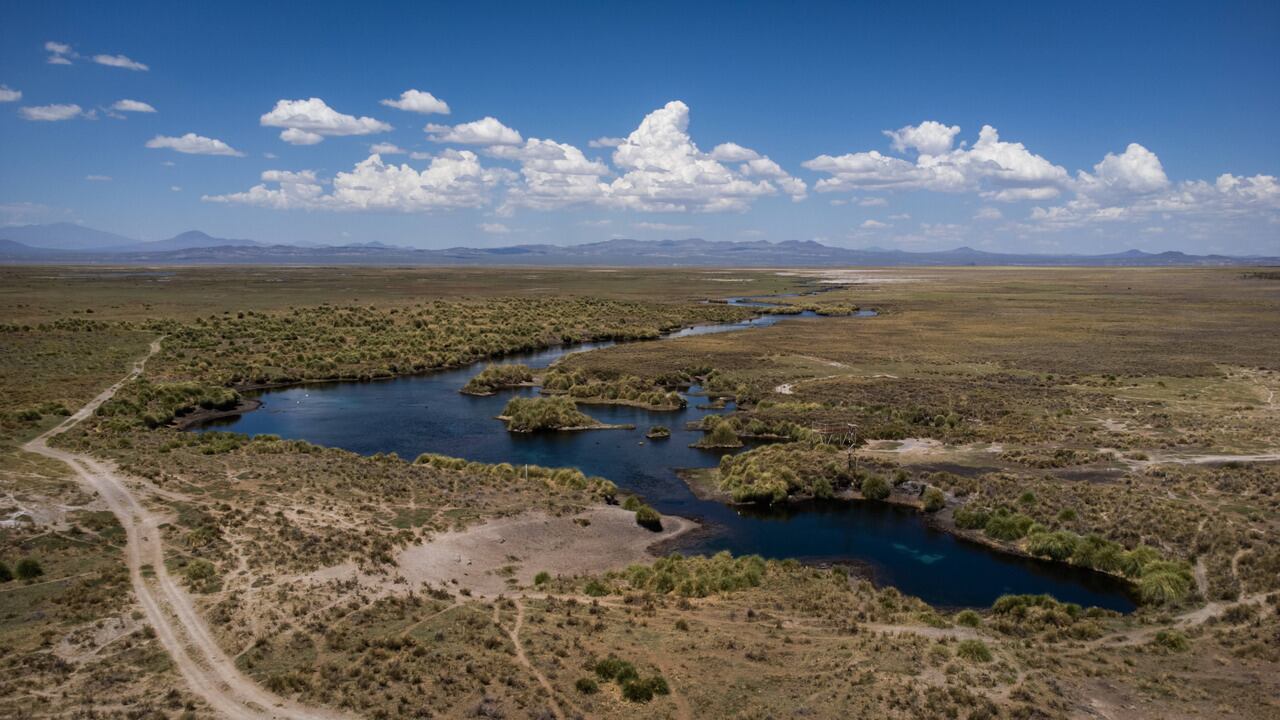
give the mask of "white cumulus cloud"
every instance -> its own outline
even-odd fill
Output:
[[[905,152],[909,149],[914,149],[921,154],[932,155],[940,155],[951,150],[955,137],[962,129],[958,126],[948,126],[935,121],[926,121],[917,126],[905,126],[896,131],[892,130],[883,131],[891,140],[892,148],[899,152]]]
[[[598,203],[604,199],[608,189],[602,178],[611,172],[604,163],[587,158],[580,149],[572,145],[530,137],[521,147],[493,146],[486,152],[495,157],[519,162],[522,182],[509,191],[502,210],[506,213],[517,206],[538,209],[552,209],[580,203]]]
[[[780,188],[794,197],[803,196],[804,184],[782,172],[778,166],[762,156],[755,158],[766,162],[754,164],[746,163],[735,170],[699,149],[688,132],[690,108],[682,101],[673,101],[650,113],[613,153],[613,164],[622,174],[610,183],[607,195],[609,204],[630,209],[650,211],[741,211],[748,208],[755,198],[777,194]],[[721,155],[747,156],[753,152],[736,145],[721,145]]]
[[[149,71],[149,66],[143,63],[135,61],[122,54],[113,55],[103,54],[97,54],[92,59],[95,63],[106,66],[126,69],[136,71]]]
[[[908,126],[895,131],[885,131],[900,153],[912,148],[919,152],[915,161],[886,155],[874,150],[837,156],[821,155],[802,164],[806,168],[831,175],[817,182],[815,189],[821,192],[878,189],[927,190],[939,192],[976,192],[987,198],[1006,202],[1056,197],[1071,181],[1066,170],[1031,152],[1023,144],[1002,141],[995,127],[983,126],[973,147],[951,148],[959,128],[929,121],[917,126]]]
[[[22,107],[20,111],[22,117],[28,120],[49,122],[69,120],[84,115],[82,108],[76,104],[50,104],[52,105]]]
[[[370,154],[388,155],[405,154],[406,151],[393,143],[381,142],[383,143],[376,143],[370,146]]]
[[[145,147],[155,149],[171,149],[177,152],[187,154],[243,157],[244,153],[236,150],[221,140],[205,137],[190,132],[180,137],[158,135],[146,142]]]
[[[509,227],[501,223],[480,223],[477,227],[484,232],[491,234],[509,234],[511,231]]]
[[[511,179],[510,171],[483,167],[474,152],[449,150],[434,157],[426,169],[419,171],[406,164],[388,164],[375,154],[360,162],[349,172],[338,172],[330,182],[332,189],[326,193],[324,185],[312,171],[268,171],[261,174],[262,183],[244,192],[221,195],[205,195],[202,199],[209,202],[250,205],[279,209],[421,212],[483,206],[488,203],[494,186]]]
[[[421,91],[414,89],[410,89],[401,93],[399,99],[384,99],[380,101],[382,105],[406,111],[424,114],[450,114],[450,109],[447,103],[428,92]]]
[[[1168,188],[1170,183],[1159,158],[1152,152],[1140,144],[1130,143],[1124,152],[1118,155],[1109,152],[1095,167],[1093,175],[1082,171],[1078,174],[1078,192],[1091,196],[1106,195],[1140,195],[1162,191]]]
[[[68,65],[72,64],[72,59],[79,57],[69,44],[53,41],[47,41],[44,46],[45,50],[50,53],[47,59],[48,64],[63,65]]]
[[[14,90],[5,85],[0,85],[0,102],[14,102],[20,100],[22,97],[22,92],[18,90]]]
[[[130,99],[122,99],[113,104],[110,109],[121,112],[152,113],[157,112],[155,108],[147,103]]]
[[[424,129],[430,140],[440,143],[447,143],[481,145],[520,145],[523,141],[519,132],[505,125],[493,117],[487,116],[479,120],[452,126],[433,124],[428,124]]]
[[[322,99],[313,97],[309,99],[279,100],[271,111],[260,117],[260,124],[265,127],[282,127],[281,140],[296,145],[311,145],[321,142],[325,136],[346,136],[374,134],[391,130],[391,125],[371,117],[357,117],[341,113],[328,106]]]

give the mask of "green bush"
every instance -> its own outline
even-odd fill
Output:
[[[957,655],[960,657],[970,661],[983,663],[990,662],[993,658],[991,651],[983,641],[975,639],[969,639],[960,641],[957,647]]]
[[[956,526],[962,529],[981,529],[985,527],[991,516],[991,512],[983,508],[977,508],[966,505],[958,508],[954,511],[953,518]]]
[[[735,502],[777,503],[793,495],[804,495],[821,498],[831,497],[837,488],[847,487],[851,481],[844,462],[833,446],[819,443],[794,442],[762,446],[738,455],[727,455],[720,460],[718,483],[721,490],[729,493]]]
[[[631,702],[642,703],[650,701],[653,697],[653,693],[652,689],[646,681],[638,680],[632,680],[622,683],[621,691],[623,698]]]
[[[585,695],[589,695],[597,693],[599,688],[597,682],[591,678],[587,677],[581,677],[575,683],[575,687],[578,692]]]
[[[929,487],[925,492],[923,496],[923,509],[927,512],[936,512],[944,508],[946,503],[944,494],[939,488],[933,487]]]
[[[508,365],[490,365],[469,380],[461,392],[469,394],[484,395],[492,394],[498,389],[520,385],[533,382],[534,378],[533,371],[527,366],[516,364]]]
[[[613,402],[638,405],[656,410],[677,410],[686,406],[686,400],[677,392],[671,391],[647,379],[629,375],[610,377],[593,376],[581,370],[567,370],[556,368],[547,372],[542,381],[543,392],[562,393],[584,401]]]
[[[955,622],[960,625],[975,628],[981,626],[981,617],[975,610],[967,609],[958,613],[955,617]]]
[[[1183,652],[1190,649],[1190,641],[1184,633],[1176,630],[1160,630],[1155,637],[1152,643],[1160,647],[1175,652]]]
[[[620,683],[630,679],[638,679],[638,674],[633,664],[621,659],[614,655],[610,655],[595,664],[594,670],[598,677],[605,681],[616,681]]]
[[[727,552],[721,552],[711,557],[697,556],[687,558],[677,554],[656,560],[650,565],[634,565],[619,574],[633,589],[661,594],[673,593],[686,597],[704,597],[719,592],[725,592],[758,586],[762,580],[768,564],[758,556],[734,557]]]
[[[889,497],[891,493],[891,487],[888,481],[884,477],[877,475],[870,475],[862,481],[861,488],[861,493],[866,499],[875,500],[883,500]]]
[[[594,597],[601,597],[609,594],[609,588],[597,579],[592,579],[587,582],[584,587],[584,593],[589,596]]]
[[[657,532],[662,530],[661,515],[654,509],[648,505],[644,505],[635,511],[635,519],[637,524],[652,531]]]
[[[671,437],[671,432],[668,427],[661,425],[655,425],[650,428],[646,434],[646,437],[650,439],[663,439]]]
[[[743,444],[730,423],[721,421],[712,428],[710,433],[697,442],[694,446],[705,448],[732,448],[741,447]]]
[[[551,577],[549,573],[545,571],[540,571],[535,575],[534,580],[534,585],[543,585],[550,581]]]
[[[1155,549],[1145,545],[1140,545],[1131,550],[1123,553],[1119,556],[1119,563],[1121,572],[1128,577],[1134,578],[1143,576],[1146,566],[1160,560],[1160,555]]]
[[[153,383],[143,378],[127,384],[114,397],[100,405],[95,414],[109,423],[121,427],[135,427],[140,425],[153,428],[168,424],[176,418],[197,410],[228,410],[237,406],[241,400],[240,394],[231,388],[207,385],[199,382]]]
[[[1033,520],[1029,517],[1020,513],[997,512],[988,519],[983,532],[991,538],[1006,541],[1015,541],[1025,536],[1033,524]]]
[[[24,558],[17,563],[16,568],[16,577],[23,580],[31,580],[44,574],[44,570],[37,560],[30,558]]]
[[[1184,566],[1169,561],[1157,561],[1146,565],[1137,583],[1140,596],[1146,604],[1180,604],[1190,594],[1194,580],[1189,570]]]
[[[1031,535],[1028,540],[1028,552],[1034,555],[1045,557],[1058,561],[1065,561],[1073,556],[1082,539],[1077,535],[1068,531],[1057,531],[1055,532],[1041,532]]]
[[[509,430],[520,432],[598,426],[597,421],[579,410],[572,400],[562,397],[541,397],[529,398],[517,397],[508,402],[501,415],[507,422]]]
[[[0,582],[10,582],[14,577],[13,572],[6,563],[0,562]]]

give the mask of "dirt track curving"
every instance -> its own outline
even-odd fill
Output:
[[[108,464],[88,456],[50,447],[48,442],[90,416],[126,383],[140,374],[146,361],[160,349],[158,340],[151,344],[148,355],[137,361],[127,376],[100,394],[61,424],[24,445],[25,450],[61,461],[71,467],[84,485],[101,496],[127,532],[126,558],[134,593],[157,637],[194,693],[205,700],[219,715],[235,719],[258,720],[265,718],[337,718],[346,716],[331,711],[308,708],[268,692],[238,670],[233,661],[219,646],[189,597],[169,573],[165,565],[160,530],[161,519],[134,496],[123,478]]]

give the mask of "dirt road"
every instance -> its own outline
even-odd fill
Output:
[[[133,495],[123,478],[108,464],[87,456],[50,447],[48,442],[90,416],[126,383],[140,374],[146,361],[160,349],[158,340],[152,343],[147,356],[137,361],[128,375],[96,397],[61,424],[26,444],[24,450],[61,461],[71,467],[81,482],[101,496],[127,532],[126,557],[134,593],[156,635],[193,693],[204,699],[216,712],[225,717],[245,720],[318,718],[323,719],[346,717],[336,712],[308,708],[268,692],[239,671],[232,660],[219,646],[189,597],[166,569],[159,526],[162,521]]]

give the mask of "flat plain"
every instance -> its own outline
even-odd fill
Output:
[[[0,560],[15,577],[0,584],[0,714],[13,717],[850,717],[1063,718],[1280,717],[1280,663],[1280,283],[1274,274],[1225,269],[925,268],[863,270],[202,268],[0,268]],[[646,498],[575,470],[351,452],[283,438],[184,430],[198,418],[249,410],[254,389],[333,380],[356,382],[420,374],[552,345],[605,340],[634,340],[561,358],[552,369],[512,373],[513,384],[540,382],[590,415],[593,402],[659,407],[693,383],[732,408],[703,426],[708,442],[750,443],[746,450],[687,478],[720,502],[783,506],[815,498],[910,507],[935,528],[999,550],[1109,574],[1130,583],[1137,610],[1124,614],[1015,595],[983,608],[936,607],[865,578],[856,567],[743,557],[661,557],[666,544],[696,530],[694,520],[662,517],[659,533],[642,523]],[[651,341],[681,327],[816,311],[757,329]],[[723,301],[766,296],[775,307],[756,309]]]

